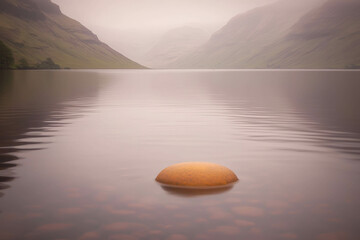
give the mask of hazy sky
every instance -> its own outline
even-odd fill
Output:
[[[257,6],[274,1],[275,0],[100,0],[54,0],[52,1],[60,5],[62,12],[82,23],[86,26],[98,28],[101,27],[112,29],[138,29],[155,28],[161,29],[176,27],[194,23],[203,24],[221,25],[226,23],[232,16]]]
[[[219,29],[223,26],[233,17],[238,14],[259,6],[276,1],[277,0],[51,0],[55,3],[59,5],[63,13],[72,18],[77,20],[91,30],[103,41],[119,52],[136,61],[141,62],[146,54],[161,38],[167,31],[177,27],[190,26],[200,28],[211,33]]]

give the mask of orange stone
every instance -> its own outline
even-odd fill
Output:
[[[157,177],[156,181],[167,186],[174,187],[195,188],[218,187],[222,187],[227,186],[238,181],[237,177],[231,170],[226,167],[216,164],[212,163],[198,162],[187,162],[185,163],[181,163],[170,166],[161,171]]]

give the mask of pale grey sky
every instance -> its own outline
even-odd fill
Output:
[[[92,31],[103,41],[119,52],[136,61],[141,62],[146,54],[161,38],[167,31],[178,27],[189,26],[200,28],[211,33],[219,29],[223,26],[233,17],[238,14],[263,5],[276,1],[277,0],[51,0],[55,3],[59,5],[63,13],[72,18],[77,20]],[[290,1],[298,1],[296,0],[287,0]]]
[[[79,21],[88,27],[97,29],[101,28],[125,30],[126,29],[162,29],[171,28],[193,23],[215,25],[224,25],[229,19],[237,14],[258,6],[275,1],[273,0],[100,0],[52,0],[57,3],[65,14]]]

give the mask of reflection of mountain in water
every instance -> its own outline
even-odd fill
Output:
[[[10,169],[16,166],[15,160],[18,160],[17,153],[26,150],[35,150],[45,147],[46,138],[51,136],[51,132],[64,125],[66,119],[72,118],[80,115],[86,106],[86,102],[96,97],[99,89],[99,83],[96,73],[70,72],[31,71],[19,71],[15,72],[0,72],[0,127],[1,131],[0,140],[0,190],[8,187],[5,183],[15,179]],[[73,101],[82,100],[82,106]]]
[[[304,118],[317,123],[316,128],[326,131],[324,144],[325,146],[337,149],[343,152],[360,155],[360,113],[358,105],[360,101],[359,88],[360,90],[360,83],[358,78],[359,72],[318,72],[306,74],[304,78],[298,78],[295,87],[289,84],[283,89],[283,93],[286,94],[291,103],[296,110],[302,113]]]
[[[264,126],[275,127],[280,130],[296,133],[303,139],[319,142],[324,146],[330,147],[347,153],[360,154],[360,112],[358,106],[360,102],[358,72],[330,71],[303,71],[299,72],[287,71],[250,72],[218,72],[208,77],[209,81],[209,87],[214,97],[228,105],[231,110],[235,113],[233,121],[242,121],[247,118],[248,123],[257,125],[259,129]],[[276,140],[285,141],[290,139],[279,139],[280,135],[268,137],[265,132],[256,140],[272,141]]]

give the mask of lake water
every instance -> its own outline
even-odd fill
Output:
[[[355,240],[360,238],[360,71],[128,71],[113,70],[70,71],[26,71],[0,72],[0,239],[25,239],[44,240],[77,239],[81,240],[102,239],[116,240],[153,239],[185,240],[232,239],[261,240],[274,239]],[[164,189],[154,181],[158,173],[167,166],[186,161],[203,161],[221,164],[233,170],[240,180],[233,188],[222,191],[187,191]]]

